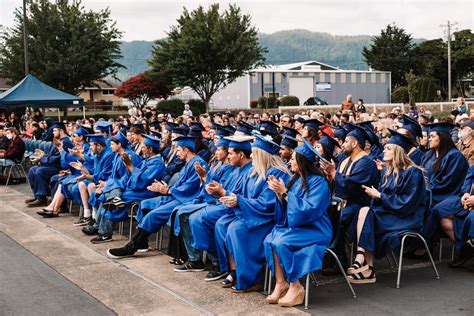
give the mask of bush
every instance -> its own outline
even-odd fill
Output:
[[[285,96],[281,98],[281,106],[299,106],[300,104],[299,98],[295,96]]]
[[[275,108],[276,106],[276,98],[272,97],[260,96],[258,99],[258,108],[263,108],[261,109],[270,108]]]
[[[254,99],[250,100],[250,107],[253,108],[257,108],[258,104],[258,100]]]
[[[159,102],[156,107],[159,112],[164,113],[170,113],[173,117],[182,116],[184,109],[184,104],[185,104],[182,100],[178,99],[171,99],[165,100]],[[194,117],[195,116],[199,116],[201,114],[206,113],[205,105],[203,101],[196,99],[192,99],[187,102],[189,105]]]
[[[394,103],[408,103],[410,98],[409,97],[409,92],[407,87],[401,86],[403,87],[399,87],[393,90],[391,96],[391,102]]]

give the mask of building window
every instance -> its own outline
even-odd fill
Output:
[[[282,81],[282,74],[280,73],[275,73],[275,77],[274,77],[275,79],[275,83],[281,83]]]
[[[372,73],[371,76],[371,83],[376,83],[376,73]]]
[[[319,76],[320,74],[319,79],[320,82],[325,82],[326,81],[325,74],[326,73],[320,73]]]
[[[356,83],[357,82],[356,73],[351,73],[351,83]]]
[[[115,89],[102,89],[102,95],[107,96],[114,95]]]
[[[340,76],[340,82],[342,83],[346,83],[346,73],[341,73]]]
[[[384,73],[382,73],[380,74],[381,78],[381,83],[385,83],[386,81],[386,74]]]
[[[268,97],[272,97],[277,98],[281,95],[280,94],[279,92],[275,92],[274,94],[270,92],[266,95],[268,95]]]
[[[270,78],[270,73],[266,72],[268,73],[264,73],[264,84],[269,84],[271,83]]]
[[[336,73],[331,73],[330,76],[330,81],[331,83],[335,83],[336,81]]]
[[[365,73],[361,73],[361,83],[366,83],[367,79],[367,74]]]
[[[258,73],[253,73],[251,74],[252,78],[252,84],[258,84]]]

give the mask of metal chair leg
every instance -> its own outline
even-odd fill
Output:
[[[133,226],[133,224],[134,208],[137,206],[133,205],[130,208],[130,219],[129,236],[129,240],[133,239],[132,238]]]
[[[305,310],[307,310],[309,309],[308,305],[309,297],[309,286],[310,272],[306,277],[305,295]]]
[[[390,254],[389,254],[386,256],[387,262],[389,265],[392,270],[394,268],[394,264],[393,266],[391,259],[390,258]]]
[[[72,214],[73,200],[70,200],[69,207],[69,214]]]
[[[119,223],[119,234],[122,235],[123,235],[124,222],[122,221],[120,222]]]
[[[268,276],[269,269],[268,264],[265,264],[265,270],[264,274],[265,272],[264,279],[264,287],[263,291],[264,293],[267,292],[267,288]]]
[[[443,238],[440,238],[439,247],[439,262],[443,261],[442,260],[442,256],[443,242]]]
[[[163,234],[164,226],[162,226],[160,230],[159,237],[159,250],[161,251],[163,248]]]
[[[9,171],[5,187],[7,187],[9,183],[10,178],[12,173],[13,167],[13,165],[9,167]]]
[[[440,277],[435,263],[426,241],[420,234],[416,233],[415,235],[422,240],[423,243],[428,254],[433,267],[435,273],[435,277],[436,279],[440,279]]]
[[[396,257],[394,252],[392,250],[391,254],[390,254],[393,261],[394,262],[396,267],[398,268],[398,265]]]
[[[271,293],[272,278],[272,274],[271,273],[269,274],[268,283],[267,294],[270,295]]]
[[[333,250],[328,248],[328,249],[325,250],[330,253],[335,259],[342,274],[345,279],[348,286],[354,298],[358,297],[357,296],[353,288],[351,283],[350,283],[345,271],[339,259],[335,253],[334,254]]]
[[[204,264],[206,264],[207,258],[207,252],[205,251],[203,251],[202,260]]]
[[[159,249],[159,232],[156,233],[155,247],[158,251]]]
[[[453,241],[452,246],[451,261],[454,261],[455,253],[455,244]]]
[[[400,284],[402,265],[403,257],[404,245],[406,238],[410,236],[409,235],[405,235],[402,237],[400,253],[399,258],[398,270],[397,277],[397,282],[396,286],[398,290],[400,288]]]

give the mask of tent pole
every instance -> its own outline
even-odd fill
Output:
[[[60,110],[61,109],[57,108],[58,112],[58,121],[59,123],[61,119],[60,116]]]
[[[86,118],[85,109],[85,105],[83,105],[83,117],[84,121]]]

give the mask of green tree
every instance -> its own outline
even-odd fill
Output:
[[[198,95],[206,105],[208,111],[209,102],[214,94],[239,77],[250,71],[253,67],[260,65],[265,61],[263,54],[267,51],[260,46],[257,35],[257,29],[251,25],[251,19],[249,15],[243,15],[237,6],[231,5],[223,14],[219,13],[219,4],[212,4],[207,11],[201,6],[190,13],[186,8],[177,21],[177,25],[172,27],[166,40],[159,40],[155,42],[150,63],[152,71],[164,73],[172,77],[175,84],[181,86],[190,86]]]
[[[364,47],[362,53],[367,64],[372,68],[382,71],[391,71],[392,88],[407,84],[406,83],[405,74],[409,72],[413,65],[412,52],[414,46],[411,35],[406,33],[404,29],[392,24],[383,29],[380,35],[373,38],[373,41],[370,47]]]
[[[468,29],[467,30],[463,30],[453,33],[455,39],[451,42],[452,48],[452,72],[453,84],[459,95],[465,96],[464,87],[461,82],[462,79],[470,77],[474,72],[474,33],[470,32],[472,31]]]
[[[59,88],[73,94],[78,87],[90,85],[93,80],[105,78],[107,76],[114,76],[122,66],[113,60],[121,58],[119,46],[121,34],[115,26],[115,22],[110,19],[110,11],[106,9],[98,12],[86,11],[79,0],[70,3],[66,0],[57,0],[53,2],[46,0],[28,1],[28,12],[27,25],[29,32],[28,45],[30,72],[41,80],[54,87]],[[24,76],[23,33],[23,18],[21,9],[15,9],[15,26],[3,36],[3,44],[0,48],[0,73],[14,82],[21,80]]]
[[[413,50],[413,58],[415,62],[413,68],[416,75],[428,78],[432,78],[436,82],[437,88],[439,88],[445,92],[447,91],[447,44],[441,40],[443,39],[433,39],[435,40],[430,40],[419,43]]]

